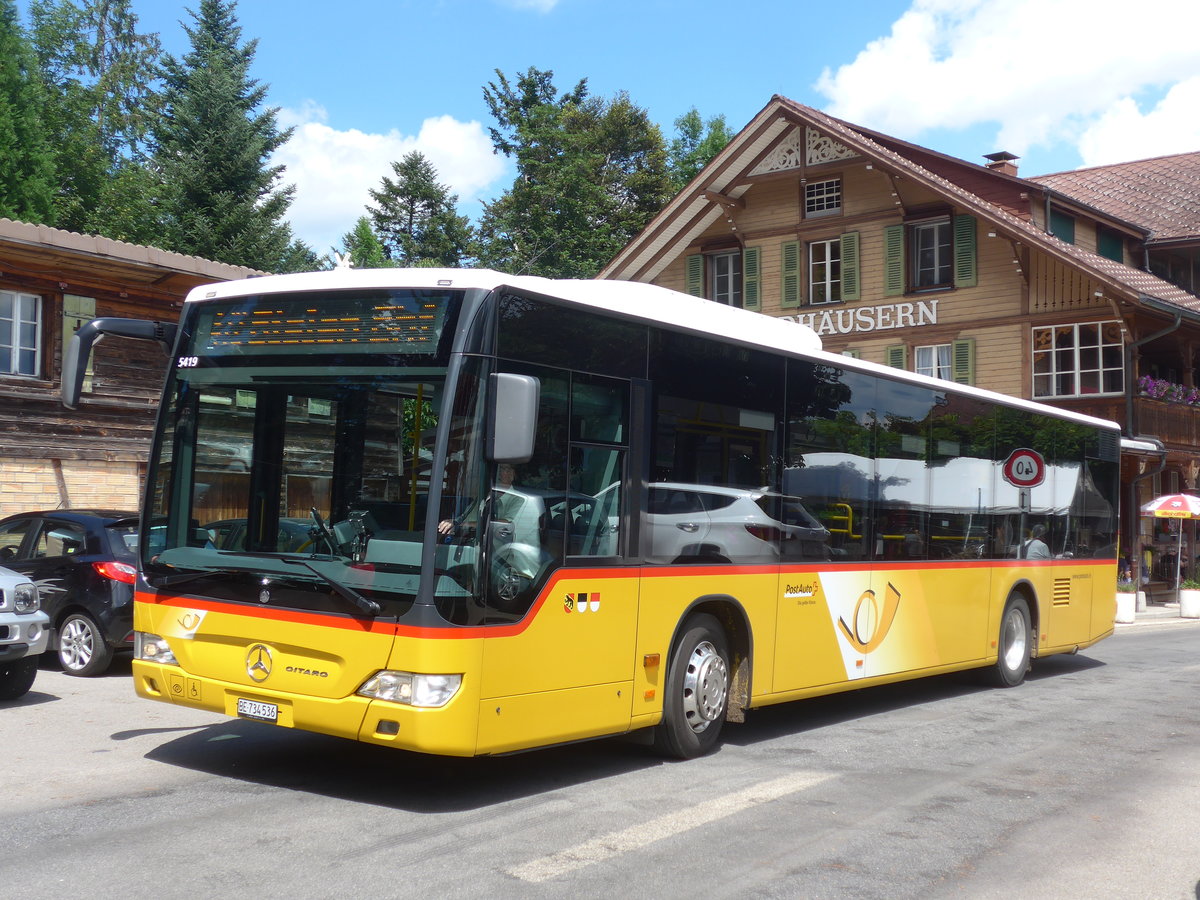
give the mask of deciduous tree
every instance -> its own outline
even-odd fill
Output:
[[[35,0],[30,7],[32,37],[47,90],[45,114],[59,174],[55,202],[57,223],[63,228],[133,241],[145,241],[156,237],[154,182],[149,171],[146,141],[150,125],[159,112],[155,73],[161,51],[157,35],[140,34],[129,0],[86,0],[81,5],[71,0]]]
[[[713,116],[705,122],[696,108],[692,107],[689,111],[675,120],[676,137],[672,140],[668,152],[668,165],[673,193],[678,193],[726,146],[733,136],[729,130],[723,115]]]
[[[484,97],[498,125],[490,129],[495,150],[514,159],[518,175],[511,188],[485,208],[480,227],[480,261],[503,271],[556,277],[591,277],[651,219],[670,194],[662,132],[624,92],[609,100],[589,96],[585,79],[561,95],[553,84],[553,72],[530,68],[513,83],[501,72],[484,88]]]

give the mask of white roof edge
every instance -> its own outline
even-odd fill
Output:
[[[821,350],[821,339],[807,326],[727,306],[648,283],[613,280],[560,280],[531,276],[513,276],[487,269],[382,269],[342,270],[272,276],[200,286],[188,293],[187,302],[252,294],[347,288],[383,288],[392,287],[473,289],[492,290],[507,286],[613,312],[647,322],[668,324],[696,332],[719,335],[738,341],[785,351],[809,353]]]

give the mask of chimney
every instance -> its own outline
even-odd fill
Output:
[[[992,170],[1006,175],[1017,176],[1018,167],[1015,162],[1019,157],[1005,151],[1001,151],[984,155],[989,162],[985,165]]]

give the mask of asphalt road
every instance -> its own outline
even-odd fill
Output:
[[[1013,690],[982,689],[968,676],[943,677],[754,711],[713,756],[684,763],[663,762],[628,740],[608,740],[497,759],[464,760],[429,758],[143,701],[133,695],[126,661],[102,679],[74,679],[45,668],[24,700],[0,707],[3,786],[0,790],[0,883],[6,896],[308,897],[649,897],[926,898],[1200,898],[1200,626],[1179,621],[1129,629],[1079,655],[1039,661],[1027,683]]]

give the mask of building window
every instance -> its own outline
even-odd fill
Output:
[[[1033,328],[1033,392],[1035,398],[1065,397],[1098,394],[1123,393],[1123,341],[1119,323],[1114,321]]]
[[[742,255],[739,250],[713,254],[709,257],[710,275],[710,299],[723,304],[738,307],[742,307]]]
[[[815,305],[842,301],[841,243],[840,239],[813,242],[809,244],[809,293],[810,303]]]
[[[950,286],[953,282],[953,238],[950,219],[943,219],[910,225],[912,287],[917,290]]]
[[[840,213],[842,206],[842,187],[840,178],[836,178],[805,184],[805,218],[816,218]]]
[[[1075,218],[1056,209],[1052,209],[1050,214],[1049,227],[1050,233],[1068,243],[1075,244]]]
[[[919,374],[942,379],[949,380],[953,379],[953,365],[952,344],[946,344],[919,346],[915,348],[915,371]]]
[[[41,297],[34,295],[0,290],[0,374],[11,374],[37,377],[40,373],[41,331]]]

